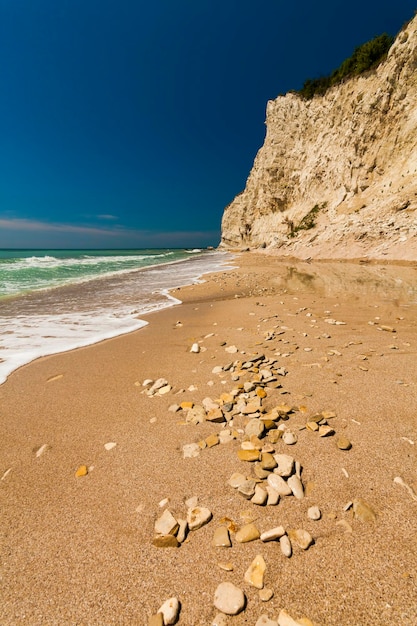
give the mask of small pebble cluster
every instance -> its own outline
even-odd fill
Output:
[[[170,412],[184,415],[184,423],[198,425],[204,422],[216,424],[220,430],[197,442],[185,444],[182,449],[183,459],[196,457],[204,450],[237,440],[240,445],[236,455],[238,464],[245,463],[247,471],[236,471],[227,481],[227,485],[240,497],[259,507],[277,506],[282,498],[292,497],[295,501],[303,499],[305,494],[301,463],[290,453],[276,450],[278,446],[290,449],[295,446],[302,431],[306,431],[307,436],[333,438],[336,430],[328,424],[337,414],[331,410],[323,411],[309,417],[301,427],[290,427],[291,417],[301,408],[280,403],[267,411],[264,404],[269,395],[282,388],[280,381],[287,373],[286,369],[278,365],[277,359],[267,357],[263,354],[254,354],[221,366],[213,367],[212,374],[223,376],[229,374],[233,388],[216,399],[206,397],[198,404],[187,400],[169,407]],[[213,533],[212,547],[225,548],[232,546],[232,541],[242,544],[259,540],[261,543],[277,541],[284,557],[291,558],[295,546],[303,552],[315,543],[313,537],[306,529],[279,526],[262,530],[252,520],[240,527],[227,514],[218,521]],[[155,521],[153,545],[160,548],[179,547],[192,533],[213,520],[212,512],[208,508],[198,505],[197,497],[186,500],[186,510],[183,517],[176,517],[167,507]],[[244,591],[229,581],[219,583],[212,602],[219,612],[211,626],[226,625],[226,615],[235,615],[245,610],[248,601]],[[264,580],[268,565],[259,553],[245,571],[244,582],[259,590],[259,598],[267,603],[274,595],[273,590],[265,587]],[[266,615],[261,615],[255,626],[280,626],[313,625],[308,618],[294,619],[283,609],[276,620],[272,620]],[[150,379],[143,381],[144,391],[148,396],[163,395],[173,390],[167,380],[162,378],[155,381]],[[347,504],[347,508],[353,507],[354,515],[370,520],[375,513],[365,502],[359,500]],[[337,447],[345,452],[353,445],[344,435],[334,439]],[[170,624],[176,622],[166,621],[161,608],[148,624]],[[321,520],[321,509],[315,505],[309,508],[307,514],[310,520]],[[234,569],[233,563],[219,562],[220,570],[229,571]],[[238,352],[236,346],[226,346],[225,351],[230,354]],[[193,344],[190,352],[199,353],[199,344]],[[179,620],[180,605],[177,599],[176,605]],[[275,337],[273,332],[265,340]]]

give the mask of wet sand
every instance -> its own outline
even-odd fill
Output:
[[[0,623],[6,625],[144,625],[168,597],[177,596],[182,604],[179,623],[185,626],[210,626],[217,612],[212,603],[218,583],[230,580],[245,591],[248,606],[239,616],[226,618],[231,625],[255,624],[261,613],[275,619],[283,607],[295,618],[306,616],[317,626],[411,626],[417,623],[417,502],[408,490],[392,481],[399,476],[417,493],[416,458],[417,436],[417,267],[380,266],[362,267],[358,264],[296,263],[250,254],[237,257],[238,269],[210,276],[204,284],[173,291],[184,304],[147,316],[149,325],[137,332],[68,353],[41,359],[15,372],[0,389],[2,534],[2,598]],[[168,406],[188,400],[200,403],[207,395],[214,399],[238,386],[229,373],[213,374],[212,369],[257,352],[272,357],[289,373],[279,378],[283,388],[268,391],[264,404],[268,409],[284,402],[296,408],[286,424],[297,433],[298,442],[290,447],[279,441],[274,448],[299,459],[308,495],[302,500],[286,497],[275,507],[258,507],[242,497],[226,484],[233,471],[251,475],[254,468],[236,457],[242,439],[201,451],[197,458],[183,459],[182,447],[222,430],[223,424],[185,424],[185,412],[169,413]],[[296,548],[290,560],[282,556],[277,542],[236,544],[227,549],[211,547],[212,534],[226,515],[241,527],[250,512],[261,532],[277,526],[308,529],[316,542],[306,551]],[[169,497],[168,507],[177,517],[186,517],[185,499],[195,496],[213,512],[213,521],[190,535],[179,549],[165,549],[153,547],[154,523],[163,510],[158,503]],[[274,597],[265,604],[242,577],[257,553],[266,560],[265,586],[274,590]],[[331,409],[338,416],[330,421],[337,435],[323,438],[302,428],[312,414]],[[162,397],[148,397],[141,386],[144,379],[165,377],[174,389]],[[363,522],[343,507],[357,498],[363,498],[376,513],[376,521]],[[344,434],[352,443],[351,451],[339,451],[334,440]],[[318,504],[323,518],[315,522],[307,518],[307,508]],[[90,467],[87,477],[75,478],[75,472],[82,463]],[[235,570],[226,573],[217,566],[220,561],[232,561]],[[193,342],[200,342],[201,353],[189,353]],[[234,355],[224,350],[233,344],[240,350]],[[37,458],[36,451],[45,443],[49,447]],[[108,441],[118,443],[111,451],[103,447]],[[236,428],[244,427],[243,418],[236,418]],[[324,320],[344,321],[340,326]]]

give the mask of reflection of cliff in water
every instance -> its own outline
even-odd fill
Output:
[[[314,293],[323,297],[346,296],[354,297],[363,296],[373,296],[383,300],[387,299],[391,301],[396,300],[403,302],[417,303],[417,266],[381,265],[365,265],[353,263],[294,263],[290,265],[284,263],[276,265],[277,273],[273,281],[279,288],[284,289],[291,293]]]

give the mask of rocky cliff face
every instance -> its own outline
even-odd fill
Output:
[[[417,259],[417,16],[398,35],[385,61],[375,70],[332,88],[324,95],[306,101],[292,92],[267,103],[267,129],[264,144],[258,153],[244,191],[225,209],[222,224],[222,248],[264,248],[268,251],[302,257],[333,258],[361,257]]]

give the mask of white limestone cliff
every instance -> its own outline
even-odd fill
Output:
[[[258,153],[243,192],[225,209],[222,222],[222,248],[263,248],[272,253],[315,258],[353,258],[364,257],[415,260],[417,256],[417,16],[398,35],[385,60],[377,69],[333,87],[325,95],[306,100],[292,92],[267,103],[265,142]],[[300,228],[303,218],[311,223],[306,229]]]

